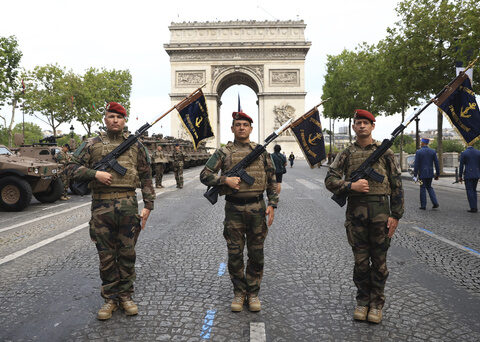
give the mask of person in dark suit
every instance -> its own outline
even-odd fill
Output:
[[[460,159],[459,174],[459,178],[460,182],[465,181],[465,185],[468,201],[471,208],[467,211],[474,213],[478,212],[477,201],[477,186],[480,176],[480,151],[476,149],[469,145],[466,150],[461,153]]]
[[[433,208],[438,208],[439,204],[434,190],[432,187],[432,179],[438,180],[440,172],[439,171],[439,164],[436,151],[428,147],[429,139],[423,138],[421,140],[421,148],[415,153],[414,170],[414,177],[418,177],[421,181],[420,194],[420,209],[425,210],[426,208],[426,192],[428,191],[430,199],[433,205]],[[434,164],[436,172],[434,177],[433,166]]]

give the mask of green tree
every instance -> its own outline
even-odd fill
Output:
[[[29,122],[25,122],[24,125],[25,125],[24,136],[24,143],[27,144],[31,144],[36,143],[41,139],[43,138],[42,130],[41,127],[34,123]],[[23,134],[23,123],[20,123],[16,124],[13,130],[13,134],[14,134],[18,133]]]
[[[464,144],[461,142],[457,140],[444,140],[443,142],[443,146],[444,152],[456,152],[461,153],[465,148]],[[431,143],[428,145],[432,148],[436,150],[438,148],[438,144],[437,140],[436,140]]]
[[[466,0],[462,1],[448,0],[403,0],[396,9],[400,19],[391,30],[392,38],[404,39],[408,43],[407,48],[409,62],[417,73],[418,77],[429,82],[423,82],[413,85],[419,94],[437,94],[455,75],[455,60],[466,62],[471,58],[472,51],[478,51],[480,47],[480,7],[477,0]],[[438,111],[437,119],[438,141],[438,150],[441,172],[443,172],[442,148],[442,138],[443,118],[442,113]],[[476,71],[480,70],[477,64]]]
[[[80,122],[87,132],[90,137],[92,133],[92,126],[95,124],[103,124],[103,109],[107,103],[113,101],[121,103],[128,111],[130,107],[130,98],[132,82],[131,73],[127,70],[111,70],[90,68],[85,73],[81,81],[71,88],[76,89],[76,99],[75,103],[76,113],[76,119]]]
[[[12,111],[8,128],[7,127],[6,117],[1,115],[0,118],[2,118],[9,137],[7,145],[12,146],[12,128],[14,121],[15,111],[22,95],[21,88],[21,82],[18,77],[20,69],[19,66],[22,55],[22,52],[18,50],[18,43],[15,36],[8,37],[0,37],[0,108],[7,104],[11,105]]]
[[[36,117],[50,126],[55,136],[59,125],[66,122],[70,122],[74,115],[73,106],[74,99],[69,92],[68,76],[71,72],[67,73],[65,68],[55,65],[50,64],[45,66],[36,66],[33,71],[26,73],[26,80],[27,90],[25,94],[25,111],[30,114]]]

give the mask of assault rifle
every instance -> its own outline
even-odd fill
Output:
[[[378,162],[381,157],[393,144],[396,137],[428,107],[432,102],[439,106],[461,85],[467,76],[465,73],[477,60],[478,58],[472,62],[456,77],[431,99],[421,108],[412,114],[411,118],[399,125],[392,133],[392,137],[389,139],[384,139],[382,143],[351,175],[349,180],[353,183],[361,179],[367,179],[369,178],[377,182],[382,183],[384,179],[384,176],[379,174],[373,169],[373,165]],[[348,193],[344,193],[339,195],[334,195],[330,198],[342,207],[346,204]]]
[[[285,130],[290,126],[291,119],[290,119],[285,123],[278,129],[266,138],[263,145],[258,145],[243,159],[238,163],[230,170],[223,175],[227,177],[240,177],[243,181],[249,185],[253,185],[255,180],[252,176],[248,175],[245,169],[253,162],[263,153],[266,151],[266,146],[274,140]],[[220,189],[223,185],[216,185],[211,187],[208,187],[206,193],[205,191],[204,196],[212,205],[217,202]]]

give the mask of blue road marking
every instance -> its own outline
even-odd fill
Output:
[[[468,247],[464,246],[463,245],[464,248],[475,253],[480,255],[480,252],[477,251]]]
[[[221,263],[218,270],[218,276],[222,276],[225,272],[226,267],[226,263]]]
[[[202,327],[202,331],[200,335],[201,339],[209,339],[211,336],[211,329],[212,329],[215,316],[216,310],[212,309],[211,310],[207,310],[207,312],[204,319],[204,323]]]

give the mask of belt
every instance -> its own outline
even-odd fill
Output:
[[[92,193],[92,199],[109,200],[114,199],[118,199],[136,196],[136,192],[134,191],[125,191],[124,192],[120,192],[100,193]]]
[[[240,198],[227,195],[225,196],[225,200],[228,202],[235,204],[242,205],[254,203],[256,203],[262,200],[263,200],[263,194],[261,194],[259,195],[254,197]]]
[[[363,196],[352,196],[348,197],[348,201],[353,202],[381,202],[389,200],[387,195],[365,195]]]

